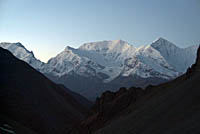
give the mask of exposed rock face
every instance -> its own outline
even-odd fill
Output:
[[[186,75],[190,76],[193,73],[197,71],[200,71],[200,47],[198,48],[198,50],[197,50],[197,58],[196,58],[196,61],[195,64],[192,65],[192,67],[188,68],[187,72],[186,72]],[[199,45],[200,46],[200,45]]]
[[[90,116],[84,121],[83,121],[79,127],[80,127],[80,131],[83,133],[91,133],[98,129],[102,127],[108,122],[112,119],[116,117],[120,116],[124,109],[128,108],[130,104],[136,102],[141,96],[145,95],[145,91],[143,89],[139,88],[132,87],[128,89],[127,89],[124,87],[122,87],[116,92],[107,91],[102,94],[100,98],[97,98],[95,103],[92,108]],[[76,131],[78,131],[77,128]],[[81,132],[76,132],[79,133]]]
[[[107,115],[104,117],[108,118],[112,118],[113,117],[120,112],[125,108],[129,106],[129,104],[136,101],[140,96],[144,95],[145,91],[140,88],[130,87],[132,88],[127,89],[124,87],[122,87],[116,92],[107,91],[103,93],[101,97],[96,99],[96,101],[92,109],[94,112],[98,112],[104,114],[102,115]]]
[[[200,46],[197,52],[197,56],[196,63],[195,62],[194,66],[196,70],[200,70]]]

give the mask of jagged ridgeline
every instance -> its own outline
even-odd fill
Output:
[[[22,60],[23,60],[55,82],[62,84],[74,91],[83,95],[93,101],[106,90],[115,91],[121,87],[128,87],[132,86],[139,87],[143,88],[150,84],[155,85],[171,80],[186,72],[187,68],[191,66],[195,62],[197,46],[198,45],[185,48],[180,48],[163,38],[159,38],[151,43],[151,44],[146,46],[142,46],[137,48],[130,44],[124,41],[120,40],[109,41],[105,41],[86,43],[82,45],[77,49],[67,46],[65,50],[60,53],[56,56],[50,59],[47,63],[43,63],[34,57],[33,53],[27,50],[22,44],[18,43],[1,43],[0,46],[10,51],[17,57]]]

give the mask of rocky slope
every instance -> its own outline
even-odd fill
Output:
[[[137,88],[133,87],[129,89],[122,88],[116,92],[104,92],[101,97],[97,99],[92,111],[91,115],[79,125],[78,129],[74,129],[73,134],[80,133],[80,132],[87,134],[91,133],[100,134],[107,134],[112,133],[119,134],[123,133],[130,134],[134,133],[145,134],[153,133],[156,134],[174,134],[178,133],[185,134],[198,134],[200,131],[199,127],[200,113],[200,102],[199,98],[200,94],[200,49],[199,47],[195,64],[193,64],[191,68],[187,69],[187,72],[183,75],[169,82],[156,86],[149,86],[144,90]]]

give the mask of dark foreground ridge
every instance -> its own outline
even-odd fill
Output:
[[[88,111],[88,107],[89,101],[77,94],[71,91],[63,86],[55,84],[40,73],[34,69],[26,63],[20,60],[15,57],[8,51],[4,49],[0,48],[0,110],[0,133],[7,133],[11,132],[19,134],[65,134],[69,133],[74,125],[84,119]]]
[[[199,125],[200,117],[200,47],[198,50],[196,62],[192,67],[188,69],[186,73],[172,81],[162,84],[158,86],[149,86],[144,90],[137,88],[133,87],[129,89],[122,88],[116,92],[112,92],[108,91],[103,93],[101,97],[97,99],[95,104],[92,109],[90,116],[86,119],[78,126],[71,132],[74,134],[89,134],[93,133],[98,134],[112,134],[110,133],[119,134],[184,134],[200,134],[200,123]]]

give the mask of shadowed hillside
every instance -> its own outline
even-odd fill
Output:
[[[16,58],[7,50],[0,48],[0,104],[1,108],[0,113],[1,117],[9,117],[5,119],[5,122],[9,122],[13,125],[12,121],[19,125],[32,131],[39,134],[56,134],[68,133],[74,125],[84,119],[88,109],[84,106],[87,102],[77,94],[74,93],[62,86],[55,84],[49,80],[43,75],[34,69],[26,63]],[[85,104],[83,105],[79,103],[81,100]],[[15,126],[12,128],[15,129]],[[3,118],[1,118],[2,122]]]

